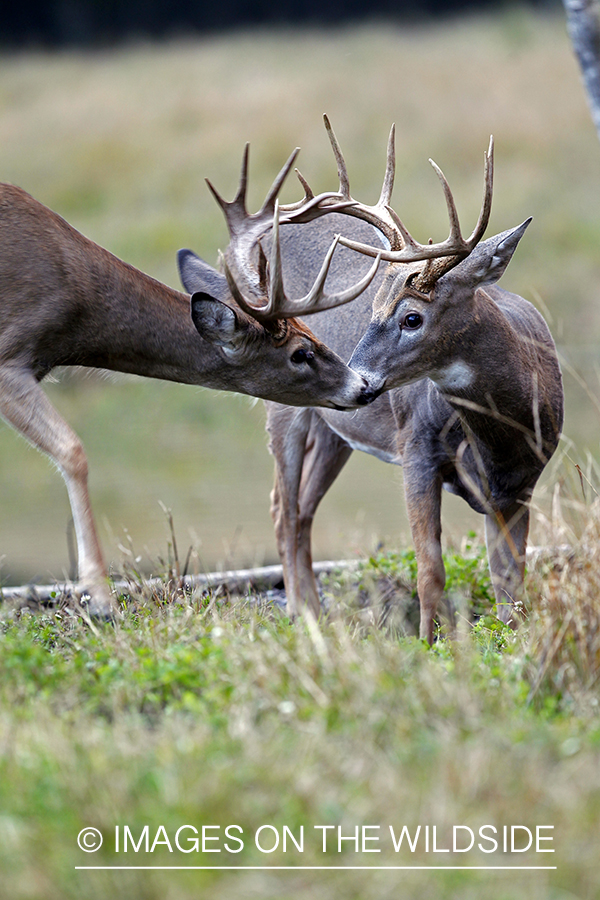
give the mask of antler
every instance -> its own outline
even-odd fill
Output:
[[[390,205],[395,173],[395,129],[392,125],[388,143],[386,169],[380,198],[375,206],[368,206],[353,200],[350,194],[349,180],[345,160],[328,118],[324,115],[324,121],[337,163],[340,186],[338,194],[330,197],[347,203],[344,214],[356,217],[369,223],[383,233],[390,246],[388,250],[340,237],[340,244],[364,254],[391,262],[411,262],[425,260],[429,261],[412,285],[420,290],[429,291],[437,279],[471,253],[484,234],[490,217],[493,187],[493,136],[484,158],[484,193],[482,206],[476,227],[468,239],[463,238],[452,192],[443,173],[433,160],[429,160],[439,178],[443,188],[450,222],[450,233],[446,240],[437,244],[421,244],[414,239]],[[307,195],[312,193],[302,178]]]
[[[390,245],[390,251],[383,251],[382,258],[386,260],[386,252],[401,250],[404,245],[403,240],[404,236],[403,232],[398,230],[399,221],[389,206],[393,189],[395,174],[395,124],[391,128],[387,148],[386,168],[380,198],[375,206],[369,206],[360,203],[351,197],[349,179],[346,164],[339,144],[331,126],[328,116],[324,115],[324,122],[332,147],[337,164],[340,185],[338,194],[332,196],[347,203],[344,213],[368,222],[382,232]],[[371,248],[375,252],[367,254],[375,256],[380,252],[380,248]],[[347,240],[342,238],[340,242],[345,244]],[[399,227],[403,229],[401,222]]]
[[[230,243],[226,252],[229,259],[233,261],[237,271],[241,272],[259,303],[255,304],[245,298],[235,279],[230,265],[222,254],[221,259],[232,295],[241,308],[260,322],[264,322],[310,314],[346,303],[354,299],[365,289],[375,276],[380,260],[376,252],[376,261],[364,278],[351,288],[329,295],[325,293],[324,286],[333,254],[338,243],[338,236],[330,247],[313,287],[305,297],[294,301],[286,296],[283,283],[279,234],[279,223],[305,223],[333,211],[346,211],[354,201],[341,198],[335,193],[325,193],[315,196],[301,176],[307,194],[302,201],[281,207],[277,198],[283,184],[299,152],[299,147],[294,150],[274,181],[261,208],[257,213],[249,214],[246,205],[248,177],[249,144],[245,144],[239,186],[233,201],[225,201],[207,178],[208,186],[225,216],[230,236]],[[272,227],[272,249],[269,263],[262,248],[261,239]],[[258,253],[258,265],[252,263],[251,258],[256,248]]]
[[[267,303],[260,308],[251,304],[244,298],[235,281],[227,262],[221,257],[223,266],[230,290],[238,305],[246,312],[259,321],[265,322],[275,319],[288,318],[311,314],[345,304],[359,296],[371,282],[375,275],[381,258],[378,254],[373,265],[362,279],[352,287],[334,294],[325,294],[324,287],[332,257],[340,238],[336,236],[327,253],[319,273],[309,293],[301,299],[291,300],[286,296],[283,283],[279,234],[279,204],[276,203],[274,212],[271,262],[267,265],[262,246],[259,245],[260,258],[259,269],[262,273],[261,279],[264,283],[268,272],[269,286],[264,292],[267,297]]]

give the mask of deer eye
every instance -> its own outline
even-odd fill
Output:
[[[291,361],[295,364],[300,364],[306,362],[310,362],[314,357],[314,353],[310,351],[303,348],[298,348],[290,357]]]
[[[405,317],[403,321],[403,327],[413,330],[417,329],[421,326],[423,321],[421,315],[417,313],[408,313]]]

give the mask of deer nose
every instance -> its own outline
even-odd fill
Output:
[[[363,405],[367,405],[371,403],[378,397],[382,390],[375,388],[368,384],[362,389],[357,399],[357,403],[362,406]]]

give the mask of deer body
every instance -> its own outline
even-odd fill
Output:
[[[182,273],[202,272],[202,289],[191,297],[171,289],[120,260],[73,229],[68,223],[17,187],[1,185],[0,192],[0,416],[57,464],[67,484],[77,540],[81,586],[90,595],[89,612],[109,616],[114,605],[106,582],[107,571],[95,528],[87,486],[87,460],[80,440],[47,399],[39,383],[56,366],[99,367],[117,371],[238,392],[294,404],[324,403],[336,408],[351,408],[374,399],[363,379],[349,368],[286,309],[279,308],[260,321],[231,301],[226,277],[186,250],[179,255]],[[262,216],[267,221],[271,207]]]
[[[414,243],[402,225],[396,247],[389,250],[390,189],[377,207],[347,209],[343,215],[317,221],[313,227],[327,244],[326,228],[342,233],[341,245],[374,255],[382,248],[389,265],[351,306],[326,312],[315,321],[315,331],[377,390],[385,392],[369,407],[344,417],[330,410],[293,410],[268,402],[267,423],[276,464],[272,509],[290,611],[308,610],[319,615],[318,589],[312,573],[310,530],[318,504],[354,449],[366,451],[386,462],[403,465],[406,504],[417,559],[422,638],[432,642],[436,607],[446,582],[441,547],[441,497],[443,488],[463,497],[474,510],[485,515],[489,562],[500,618],[512,622],[521,596],[529,518],[528,502],[540,474],[557,445],[563,418],[562,382],[555,347],[544,319],[529,302],[496,286],[529,222],[480,243],[481,226],[470,247],[459,237],[460,254],[448,262],[441,258],[427,264],[398,261]],[[355,278],[366,260],[347,249],[338,256],[330,275],[343,279]],[[350,197],[344,162],[333,138],[340,176],[340,197]],[[304,234],[288,235],[290,253],[301,256]],[[381,214],[380,232],[374,231],[375,213]],[[485,172],[491,199],[491,172]],[[452,220],[457,221],[453,203],[449,205]],[[310,264],[303,276],[310,280]],[[415,249],[416,261],[424,248]]]

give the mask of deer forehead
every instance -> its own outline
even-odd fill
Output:
[[[429,307],[429,303],[409,288],[402,287],[398,290],[392,290],[387,296],[377,298],[377,302],[374,303],[373,314],[373,321],[382,324],[395,318],[409,308],[415,311],[421,312]]]
[[[316,346],[320,346],[321,343],[310,329],[304,322],[295,318],[287,320],[288,327],[287,334],[288,340],[295,338],[306,339],[313,343]]]
[[[428,302],[424,300],[423,296],[411,290],[407,283],[412,275],[418,274],[423,267],[423,263],[409,265],[393,263],[389,267],[387,274],[375,298],[373,306],[373,321],[383,324],[387,320],[392,319],[400,309],[405,310],[408,304],[416,310],[421,311],[428,306]]]
[[[287,319],[275,319],[269,323],[265,323],[262,327],[262,335],[267,338],[268,342],[278,348],[285,346],[293,342],[301,342],[308,341],[316,346],[320,343],[308,327],[298,319],[291,318]]]

